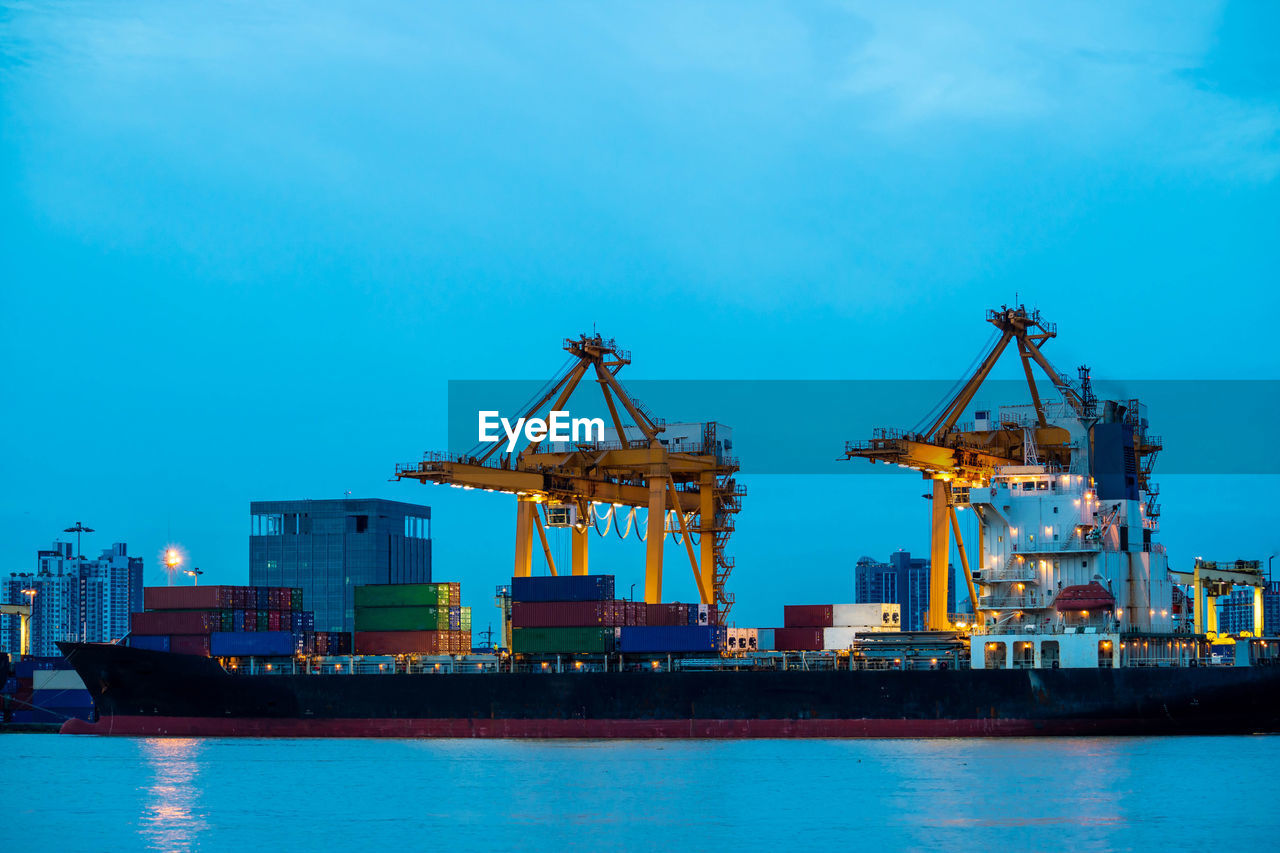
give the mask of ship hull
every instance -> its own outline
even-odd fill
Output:
[[[553,738],[848,738],[1260,733],[1280,731],[1280,667],[1146,668],[1103,670],[894,671],[810,672],[749,671],[578,673],[454,673],[438,675],[230,675],[211,659],[96,644],[67,644],[64,650],[96,700],[98,722],[68,721],[65,733],[139,736]]]

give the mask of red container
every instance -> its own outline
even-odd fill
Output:
[[[437,654],[448,653],[448,639],[445,635],[452,632],[430,631],[377,631],[373,632],[354,632],[354,649],[356,654],[381,655],[412,654]]]
[[[268,612],[268,631],[277,631],[281,630],[280,625],[280,612],[277,610],[272,610]]]
[[[784,605],[784,625],[789,628],[814,627],[831,627],[833,623],[833,605]]]
[[[647,624],[647,614],[648,606],[643,602],[625,602],[625,626],[643,626]]]
[[[222,617],[220,611],[172,610],[160,610],[131,614],[131,633],[151,636],[169,634],[191,635],[200,634],[206,635],[211,632],[221,630]]]
[[[780,651],[818,651],[824,649],[824,632],[822,628],[814,627],[789,627],[774,629],[774,649]]]
[[[144,610],[182,610],[227,609],[234,608],[234,588],[227,586],[189,586],[167,587],[145,587],[143,591]]]
[[[656,604],[648,604],[646,610],[646,620],[644,624],[651,626],[684,626],[689,624],[689,605],[685,604],[660,603]]]
[[[626,602],[614,601],[584,601],[580,602],[512,602],[512,627],[616,627],[623,624]]]
[[[257,615],[258,611],[254,609],[246,609],[243,630],[246,631],[257,631]]]
[[[206,634],[195,634],[191,635],[171,635],[170,640],[170,652],[174,653],[204,656],[208,657],[210,653],[210,637]]]

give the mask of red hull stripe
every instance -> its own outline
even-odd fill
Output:
[[[319,719],[156,717],[110,716],[92,724],[75,718],[64,723],[62,733],[128,736],[478,738],[808,738],[970,737],[1140,733],[1151,728],[1139,720],[1065,720],[985,719],[919,720],[905,719],[777,720],[479,719]]]

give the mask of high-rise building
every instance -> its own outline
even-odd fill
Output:
[[[1254,587],[1236,587],[1232,592],[1218,601],[1219,611],[1219,632],[1238,635],[1243,632],[1252,632],[1254,628]],[[1280,633],[1280,581],[1269,581],[1263,592],[1263,633],[1267,636],[1274,636]]]
[[[13,573],[0,583],[0,596],[5,603],[30,603],[32,607],[31,630],[31,652],[36,655],[58,655],[56,642],[71,640],[102,642],[123,638],[128,632],[130,613],[142,610],[143,559],[129,556],[126,543],[115,543],[94,561],[74,554],[72,543],[55,542],[52,549],[37,552],[37,571],[30,573]],[[0,651],[19,652],[19,619],[14,616],[0,617]]]
[[[924,631],[929,604],[930,560],[913,557],[906,550],[899,550],[891,554],[888,562],[882,563],[865,556],[858,560],[855,570],[855,598],[858,603],[896,603],[901,605],[903,630]],[[947,599],[948,612],[955,612],[955,577],[949,566]]]
[[[431,582],[430,507],[379,499],[338,499],[334,500],[255,501],[250,504],[250,584],[302,588],[305,609],[314,611],[317,631],[351,631],[354,627],[354,586],[370,584]]]

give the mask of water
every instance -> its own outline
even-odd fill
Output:
[[[239,851],[555,849],[802,850],[833,848],[966,851],[1275,849],[1279,820],[1274,803],[1273,773],[1280,764],[1280,737],[803,741],[565,741],[126,739],[37,735],[0,735],[0,817],[5,851],[170,850]]]

